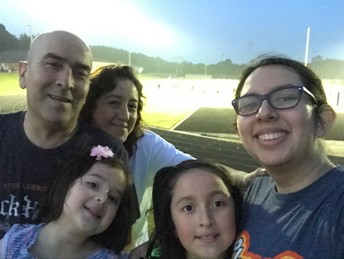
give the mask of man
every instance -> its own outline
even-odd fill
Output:
[[[104,145],[110,147],[116,155],[127,161],[127,155],[121,143],[115,141],[103,132],[88,125],[78,122],[78,117],[89,89],[89,76],[92,66],[92,57],[91,50],[82,40],[72,33],[64,31],[54,31],[39,35],[32,43],[27,58],[27,62],[19,62],[20,87],[27,90],[27,111],[0,115],[0,239],[14,223],[32,222],[34,213],[34,208],[40,198],[44,193],[48,179],[64,161],[68,161],[68,154],[79,150],[80,146]]]

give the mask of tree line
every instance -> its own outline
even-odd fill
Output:
[[[222,78],[239,79],[241,72],[249,64],[235,64],[228,57],[225,61],[220,61],[215,64],[208,64],[208,65],[201,63],[196,64],[187,61],[175,62],[166,61],[159,57],[151,57],[141,53],[129,52],[125,50],[106,46],[91,46],[95,62],[96,61],[108,62],[115,63],[128,64],[130,58],[130,64],[135,67],[142,68],[143,73],[155,74],[158,76],[162,76],[183,77],[192,74],[196,74],[214,78]],[[344,60],[331,59],[316,55],[308,65],[312,69],[322,78],[331,79],[337,79],[344,80]],[[0,51],[13,50],[28,50],[30,43],[30,36],[24,33],[17,37],[6,30],[6,27],[2,24],[0,24]]]

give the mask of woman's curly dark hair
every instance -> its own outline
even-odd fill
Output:
[[[132,67],[127,65],[112,64],[110,65],[102,66],[91,73],[90,83],[90,87],[89,92],[87,96],[86,101],[81,111],[79,119],[92,124],[92,114],[95,108],[97,100],[101,97],[104,93],[109,92],[116,88],[118,80],[128,80],[132,81],[135,86],[137,90],[139,99],[138,101],[137,118],[133,131],[129,135],[127,139],[124,143],[125,148],[128,152],[129,157],[131,157],[135,151],[136,143],[139,138],[143,136],[142,123],[142,116],[141,114],[143,106],[143,86],[137,78]]]

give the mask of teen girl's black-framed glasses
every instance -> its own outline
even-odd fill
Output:
[[[302,93],[305,93],[311,97],[312,101],[316,104],[317,102],[315,97],[306,87],[302,86],[286,85],[287,86],[282,86],[264,95],[252,94],[248,94],[235,99],[231,102],[237,114],[243,116],[247,116],[255,114],[259,111],[263,101],[266,100],[272,108],[279,110],[288,109],[295,107],[299,103],[301,99]]]

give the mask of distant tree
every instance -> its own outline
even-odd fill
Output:
[[[30,35],[29,37],[27,34],[20,34],[18,41],[18,46],[17,46],[19,50],[29,50],[30,45],[31,41]]]
[[[230,60],[232,59],[227,59],[224,61],[219,62],[216,64],[208,65],[207,68],[207,74],[212,75],[213,78],[224,78],[237,79],[239,78],[242,71],[246,66],[244,65],[235,64]]]
[[[323,61],[324,60],[322,56],[320,55],[318,55],[312,58],[312,62],[316,62]]]
[[[318,74],[320,78],[333,79],[340,79],[344,80],[344,60],[328,59],[324,59],[320,56],[317,56],[312,59],[312,62],[307,65]]]
[[[0,51],[9,50],[13,50],[17,48],[18,41],[16,37],[8,32],[3,24],[0,24]]]
[[[128,58],[129,52],[125,50],[121,49],[118,49],[110,47],[104,46],[90,46],[94,57],[96,61],[102,61],[118,63],[123,64],[128,64]]]

